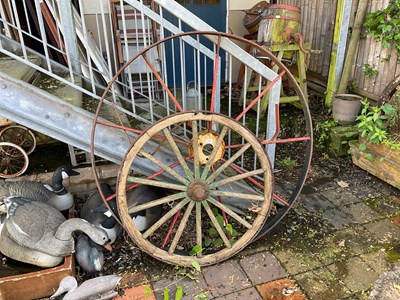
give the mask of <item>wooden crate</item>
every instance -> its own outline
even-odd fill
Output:
[[[352,160],[354,164],[367,171],[373,175],[388,183],[397,188],[400,189],[400,151],[394,150],[382,144],[376,144],[364,143],[367,145],[367,149],[362,152],[359,148],[359,143],[356,141],[350,141],[349,143],[352,155]],[[365,155],[371,154],[370,159]]]

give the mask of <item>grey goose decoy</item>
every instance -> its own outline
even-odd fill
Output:
[[[119,294],[114,290],[117,285],[121,279],[121,277],[114,275],[107,275],[93,278],[83,282],[79,287],[77,282],[75,278],[71,276],[67,276],[62,279],[57,290],[49,299],[53,299],[66,292],[67,293],[62,300],[95,300],[100,299],[102,300],[111,299],[117,296]]]
[[[83,204],[80,210],[80,218],[84,219],[93,224],[105,230],[109,236],[110,241],[111,244],[116,240],[120,227],[119,223],[114,218],[111,213],[107,214],[106,212],[108,211],[98,190],[97,189],[91,193],[87,199]],[[110,185],[106,183],[101,183],[100,187],[103,194],[106,198],[115,194],[115,193]],[[116,203],[115,199],[108,202],[114,211],[116,211]]]
[[[162,189],[156,187],[144,185],[140,185],[136,187],[127,191],[126,195],[128,208],[138,205],[143,204],[162,198],[164,193]],[[136,227],[139,231],[143,231],[151,226],[160,218],[162,209],[161,206],[155,206],[142,211],[136,212],[130,215]],[[104,203],[97,208],[93,210],[96,212],[103,212],[106,216],[110,216],[111,212],[107,209]],[[118,212],[116,208],[116,200],[115,198],[108,201],[110,207],[118,217]]]
[[[99,249],[98,245],[93,242],[86,234],[82,233],[78,236],[76,243],[75,250],[75,258],[77,262],[86,272],[91,274],[99,272],[102,270],[104,263],[104,256],[103,252]]]
[[[105,231],[80,218],[74,218],[66,220],[62,213],[48,204],[43,202],[35,201],[21,197],[9,196],[4,199],[7,209],[7,217],[2,226],[0,237],[0,252],[9,257],[15,260],[43,267],[52,267],[62,262],[62,259],[75,251],[73,233],[76,231],[80,231],[86,234],[95,242],[100,245],[107,245],[108,241],[108,236]]]
[[[1,200],[8,196],[18,196],[37,201],[45,202],[54,207],[60,211],[66,210],[72,207],[74,203],[73,197],[63,185],[63,180],[71,176],[79,175],[79,173],[66,166],[60,166],[54,172],[52,180],[52,185],[44,184],[40,182],[22,181],[14,182],[5,181],[0,183],[0,200]],[[0,210],[4,211],[4,207],[1,207]]]

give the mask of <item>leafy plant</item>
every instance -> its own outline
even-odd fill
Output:
[[[400,0],[391,0],[386,8],[373,12],[367,13],[364,24],[367,28],[367,34],[370,34],[374,36],[374,40],[381,43],[384,48],[389,48],[392,44],[397,52],[399,58],[400,56]]]
[[[377,75],[379,72],[379,71],[375,69],[374,70],[372,66],[368,64],[364,64],[362,69],[365,75],[369,78],[371,78]]]
[[[336,127],[338,124],[334,119],[330,119],[322,122],[321,121],[316,123],[315,126],[315,146],[323,152],[324,156],[328,157],[327,153],[329,145],[331,141],[331,137],[330,134],[332,130],[332,128]]]
[[[232,245],[234,243],[238,233],[237,232],[233,227],[232,224],[225,224],[224,218],[223,217],[216,208],[213,208],[212,211],[218,223],[224,230],[224,232],[229,239]],[[209,222],[210,228],[208,231],[210,237],[204,241],[204,246],[207,247],[212,247],[218,248],[222,246],[223,245],[223,241],[219,236],[219,234],[213,222]]]
[[[364,138],[370,142],[374,144],[382,143],[383,141],[387,139],[388,128],[390,117],[394,113],[394,109],[392,105],[388,103],[386,103],[379,107],[377,106],[371,106],[367,98],[362,101],[362,109],[361,113],[357,118],[358,123],[357,126],[360,132],[362,138]]]
[[[290,157],[286,157],[286,158],[279,160],[278,163],[281,168],[292,168],[298,166],[298,162]]]

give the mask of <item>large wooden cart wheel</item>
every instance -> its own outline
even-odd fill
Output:
[[[95,143],[96,134],[111,131],[119,133],[121,141],[128,141],[127,153],[123,161],[118,194],[121,212],[125,219],[124,226],[144,250],[170,262],[191,260],[186,251],[202,242],[202,252],[198,258],[202,264],[209,264],[230,256],[247,244],[263,236],[278,224],[294,204],[304,185],[311,160],[313,139],[311,118],[307,101],[296,80],[287,67],[270,52],[259,45],[237,36],[218,32],[190,32],[168,36],[137,53],[120,69],[109,83],[100,100],[93,123],[91,152],[94,171],[96,150],[101,148],[109,142],[104,136]],[[225,176],[238,180],[227,184],[233,194],[244,188],[244,194],[250,195],[249,190],[256,188],[263,195],[269,195],[272,184],[273,197],[262,196],[264,205],[259,203],[260,195],[254,197],[257,203],[255,209],[264,212],[252,216],[248,224],[244,225],[249,208],[245,199],[225,205],[242,219],[237,220],[223,208],[218,207],[228,195],[213,190],[212,204],[218,219],[227,215],[228,220],[223,221],[219,231],[240,229],[240,242],[230,243],[225,239],[222,244],[223,250],[205,245],[205,233],[209,230],[213,232],[211,240],[222,238],[222,233],[215,234],[213,227],[207,218],[211,218],[205,207],[209,200],[196,201],[188,195],[188,186],[194,181],[184,170],[176,171],[187,163],[195,166],[208,159],[215,149],[216,142],[221,152],[216,157],[220,158],[213,167],[215,171],[222,162],[227,161],[228,165],[224,170]],[[169,190],[175,191],[164,201],[158,202],[165,209],[166,202],[171,202],[168,215],[156,227],[154,232],[139,233],[127,219],[127,210],[124,197],[127,189],[138,183],[142,184],[160,182]],[[200,220],[191,216],[195,208],[206,215],[197,226],[202,230],[192,230],[194,240],[184,245],[176,232],[191,225],[189,220]],[[224,47],[234,48],[234,43],[244,49],[251,49],[251,57],[239,59],[225,51]],[[244,84],[241,90],[235,90],[236,71],[238,66],[242,66],[243,78],[256,78],[250,86]],[[258,152],[260,142],[265,153],[275,146],[274,162],[270,162],[273,167],[274,176],[264,174],[268,168],[264,153]],[[291,104],[265,104],[272,98],[278,103],[281,92],[295,100],[296,108]],[[193,189],[201,193],[207,190],[203,183],[193,184]],[[191,141],[197,134],[199,146],[202,140],[206,145],[202,148],[194,147]],[[243,155],[235,156],[245,145],[250,145]],[[167,226],[172,222],[166,235],[159,225]],[[266,60],[273,70],[263,68]],[[277,131],[267,132],[272,125],[277,127]],[[128,169],[137,172],[135,176],[128,175]],[[138,67],[142,70],[140,74],[133,74]],[[179,149],[187,147],[186,151],[173,149],[175,145]],[[98,187],[100,180],[95,172],[95,177]],[[255,60],[261,64],[251,68]],[[122,88],[123,95],[115,91]],[[272,115],[269,108],[276,108]],[[222,132],[223,127],[227,130],[226,134]],[[150,145],[152,150],[144,150]],[[177,145],[172,142],[169,133]],[[157,236],[160,231],[164,235]],[[154,161],[152,156],[158,156]]]
[[[0,178],[11,178],[16,177],[21,175],[25,172],[29,165],[29,161],[27,153],[19,146],[15,144],[7,142],[0,142]]]
[[[195,259],[202,265],[209,265],[228,258],[237,253],[255,237],[267,219],[272,199],[272,172],[270,164],[262,145],[250,131],[238,122],[225,116],[213,113],[201,112],[180,113],[164,118],[142,133],[129,150],[120,170],[117,187],[119,212],[124,227],[140,248],[160,260],[175,264],[188,264]],[[146,204],[129,208],[126,199],[126,191],[138,184],[144,184],[169,190],[169,195]],[[139,232],[129,214],[163,204],[165,213],[153,226],[143,232]],[[157,165],[161,172],[169,173],[174,178],[173,182],[156,178],[147,179],[142,176],[132,174],[132,167],[139,156],[149,164]],[[244,181],[253,175],[258,175],[268,184],[259,192],[250,188],[240,193],[231,191],[228,184]],[[182,168],[173,169],[155,158],[160,144],[172,149],[175,160],[180,162]],[[255,154],[258,159],[259,165],[255,171],[243,174],[233,169],[242,156],[254,157]],[[225,159],[224,153],[225,149],[224,139],[228,134],[241,136],[244,142],[235,148],[235,154],[229,159]],[[182,136],[185,125],[191,129],[190,140]],[[234,211],[236,205],[247,208],[239,214]]]

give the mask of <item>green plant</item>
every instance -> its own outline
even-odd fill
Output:
[[[362,137],[374,144],[382,143],[383,141],[387,139],[388,129],[390,122],[390,117],[394,114],[394,109],[392,105],[388,103],[386,103],[379,107],[377,106],[371,106],[368,99],[362,99],[362,109],[361,113],[357,118],[358,123],[357,126]]]
[[[233,244],[238,234],[236,230],[233,228],[232,224],[225,224],[224,218],[223,217],[219,212],[217,208],[213,208],[212,211],[219,225],[223,228],[224,232],[229,239],[230,243]],[[219,234],[213,222],[209,222],[210,227],[208,233],[210,237],[204,241],[204,246],[207,247],[211,247],[220,248],[223,244],[223,240],[219,237]]]
[[[364,64],[362,69],[365,75],[369,78],[371,78],[377,75],[379,72],[379,71],[375,69],[374,70],[372,66],[368,64]]]
[[[355,80],[350,80],[347,85],[347,92],[349,93],[353,93],[355,92],[357,88],[357,84]]]
[[[389,48],[392,44],[397,52],[399,58],[400,56],[400,0],[391,0],[386,8],[373,12],[367,13],[364,24],[367,28],[367,34],[370,34],[374,36],[374,40],[381,43],[384,48]]]
[[[278,161],[278,165],[282,168],[292,168],[298,166],[298,165],[297,161],[291,158],[291,157],[287,157]]]
[[[328,157],[327,151],[331,141],[331,136],[330,134],[332,130],[332,128],[336,127],[338,124],[334,119],[330,119],[328,120],[316,122],[315,127],[315,146],[323,152],[324,156]]]

